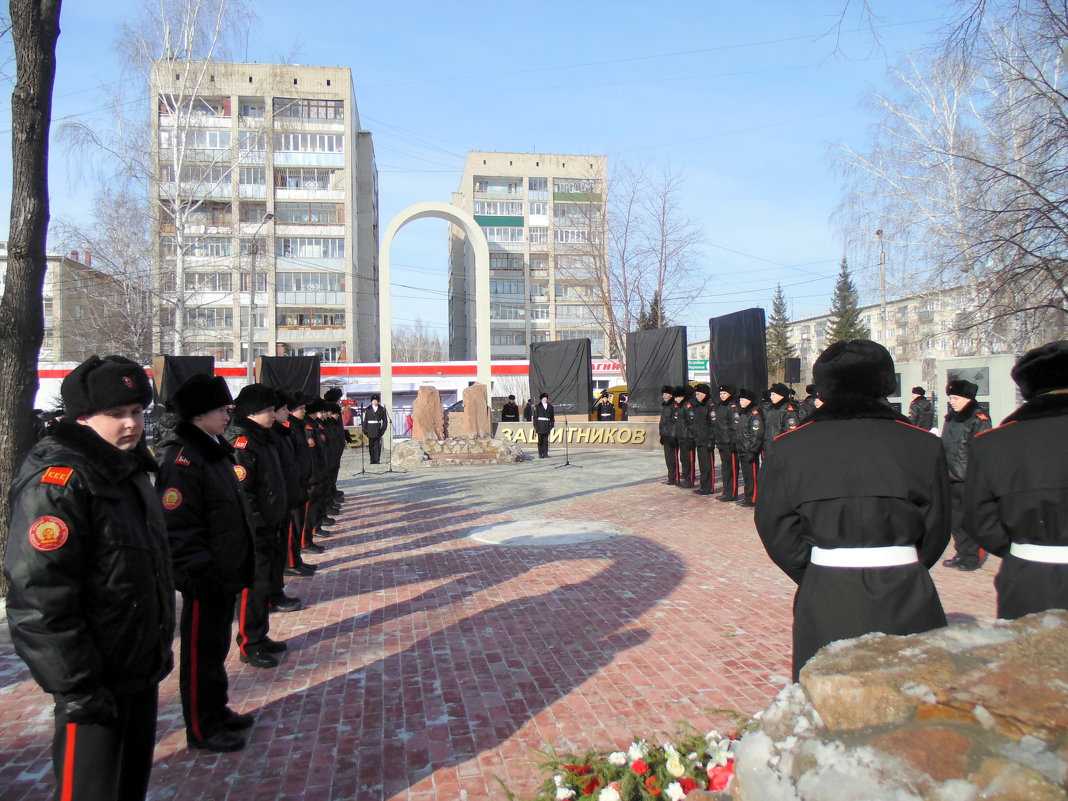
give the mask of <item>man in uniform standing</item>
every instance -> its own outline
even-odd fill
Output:
[[[679,469],[678,486],[682,488],[693,488],[696,476],[696,465],[695,442],[692,427],[691,410],[694,402],[692,388],[687,384],[676,387],[674,391],[675,411],[675,424],[676,438],[678,445]]]
[[[774,438],[787,431],[795,429],[800,425],[797,404],[790,399],[790,389],[785,384],[776,383],[769,389],[770,399],[770,406],[765,413],[765,449],[769,449]]]
[[[388,423],[387,415],[385,409],[379,405],[379,395],[372,395],[370,404],[364,410],[362,429],[368,441],[369,457],[370,464],[380,464],[382,442]]]
[[[701,495],[711,495],[713,486],[714,476],[713,440],[714,436],[712,416],[715,406],[711,399],[711,389],[708,384],[700,383],[694,387],[695,401],[690,410],[693,435],[697,460],[700,472],[700,484],[695,493]]]
[[[970,537],[1003,560],[995,581],[998,619],[1013,619],[1039,611],[1068,608],[1068,460],[1063,451],[1068,438],[1068,341],[1061,340],[1033,349],[1020,358],[1011,374],[1026,402],[994,430],[977,435],[971,443],[965,483],[964,506],[964,528]]]
[[[611,400],[610,394],[607,390],[603,390],[600,395],[599,399],[594,411],[595,420],[603,422],[615,421],[615,407]]]
[[[674,387],[665,384],[662,388],[662,404],[659,425],[659,439],[664,451],[664,456],[668,475],[665,483],[669,485],[677,485],[679,477],[678,462],[678,445],[675,432],[675,412]]]
[[[770,557],[799,587],[794,601],[793,678],[795,682],[804,663],[827,643],[873,632],[904,635],[946,626],[945,615],[929,571],[948,543],[947,472],[941,447],[933,437],[909,425],[884,399],[897,388],[892,357],[884,347],[867,339],[833,343],[817,359],[813,372],[823,405],[805,426],[781,435],[765,461],[755,517],[758,532]]]
[[[912,400],[909,407],[908,417],[912,424],[929,432],[933,428],[934,420],[933,403],[925,397],[926,393],[922,386],[912,387]]]
[[[760,460],[760,455],[766,439],[766,430],[763,411],[760,406],[754,403],[754,392],[744,388],[739,391],[739,400],[733,411],[733,447],[737,460],[737,468],[743,481],[744,491],[742,498],[738,500],[740,506],[750,508],[754,507],[757,496],[757,482]]]
[[[195,748],[219,752],[237,751],[245,746],[245,739],[236,732],[252,726],[252,715],[238,715],[228,708],[228,682],[225,664],[230,645],[236,595],[252,584],[254,517],[244,492],[240,488],[232,447],[223,437],[228,424],[232,397],[223,378],[198,373],[185,381],[172,396],[170,405],[180,420],[158,452],[160,471],[157,487],[169,535],[177,585],[182,594],[180,688],[188,745]]]
[[[554,408],[549,402],[549,396],[544,392],[539,395],[539,403],[533,408],[533,425],[538,437],[538,450],[539,458],[547,458],[548,456],[550,434],[555,424]]]
[[[737,496],[738,468],[737,455],[734,449],[734,421],[737,403],[734,397],[737,388],[731,384],[721,384],[719,388],[719,401],[713,408],[711,412],[713,422],[714,442],[719,453],[721,478],[721,494],[717,500],[727,502],[736,500]]]
[[[967,535],[963,527],[964,495],[964,486],[971,442],[977,434],[991,429],[990,417],[982,411],[975,399],[978,389],[977,384],[961,379],[949,381],[946,389],[949,408],[940,434],[948,466],[952,516],[952,533],[955,549],[954,556],[944,561],[943,566],[967,572],[979,570],[984,560],[977,542]]]
[[[55,799],[144,800],[153,762],[158,706],[158,684],[173,668],[174,588],[166,530],[157,498],[147,475],[156,466],[143,442],[144,412],[153,395],[144,368],[125,358],[92,356],[69,373],[60,386],[66,415],[28,454],[11,485],[9,538],[3,570],[11,586],[5,607],[13,645],[43,690],[53,695],[55,723],[52,754],[57,785]]]
[[[508,395],[508,401],[502,406],[501,417],[501,422],[519,422],[520,418],[519,406],[516,404],[514,395]]]

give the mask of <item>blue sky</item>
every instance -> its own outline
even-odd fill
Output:
[[[303,3],[255,0],[256,21],[245,52],[234,52],[235,60],[350,66],[363,126],[373,132],[380,178],[381,228],[408,205],[429,200],[448,201],[458,185],[467,150],[522,151],[602,154],[614,161],[665,166],[686,177],[680,200],[685,214],[701,222],[705,238],[701,261],[709,282],[707,291],[678,322],[692,326],[690,341],[707,337],[706,318],[758,305],[770,309],[775,283],[782,282],[794,319],[825,312],[843,250],[831,216],[842,195],[828,152],[836,141],[863,147],[874,119],[862,101],[902,54],[920,49],[952,14],[947,3],[875,0],[874,37],[855,0],[747,3],[703,2],[541,2],[534,4],[409,2],[404,4],[319,0]],[[140,10],[140,0],[110,0],[106,3],[66,3],[62,15],[54,119],[76,116],[107,124],[105,87],[120,79],[113,47],[121,21]],[[420,317],[442,335],[446,333],[446,223],[422,219],[403,228],[394,247],[394,309],[398,326]],[[85,164],[53,136],[51,184],[53,218],[87,219],[94,185]],[[0,157],[0,182],[10,187],[10,150]],[[0,196],[0,230],[7,233],[9,191]],[[0,130],[10,130],[10,105],[0,108]],[[827,35],[844,8],[846,14],[839,36]],[[869,266],[859,254],[850,262],[859,273]]]

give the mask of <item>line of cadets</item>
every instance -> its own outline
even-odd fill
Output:
[[[813,385],[807,387],[808,395],[800,405],[791,398],[792,390],[784,384],[776,383],[769,390],[763,403],[757,404],[752,390],[724,383],[718,387],[718,402],[714,399],[710,385],[701,383],[696,385],[663,386],[659,433],[667,470],[667,484],[692,489],[699,495],[711,495],[714,487],[715,451],[719,452],[721,479],[720,501],[735,502],[747,508],[755,505],[760,461],[767,446],[778,434],[797,428],[819,405]],[[739,495],[739,483],[745,488]]]
[[[303,554],[324,552],[314,538],[336,522],[330,515],[338,512],[344,496],[335,486],[346,437],[335,396],[324,400],[278,391],[263,384],[247,385],[233,400],[223,378],[199,374],[190,378],[175,392],[169,404],[180,420],[158,446],[159,475],[156,483],[171,546],[176,586],[182,594],[180,688],[189,746],[219,752],[240,750],[246,742],[239,732],[253,725],[252,716],[234,713],[228,706],[225,664],[236,613],[239,660],[254,667],[272,668],[287,645],[269,637],[269,613],[300,611],[302,601],[285,593],[284,577],[311,577],[317,567],[303,561]]]

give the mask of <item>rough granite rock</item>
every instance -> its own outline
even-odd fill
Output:
[[[463,390],[464,414],[464,432],[454,432],[454,435],[475,439],[489,437],[492,432],[492,425],[490,416],[488,391],[485,384],[476,383],[470,385]]]
[[[427,386],[420,386],[412,409],[413,427],[412,440],[441,440],[444,436],[444,415],[439,392],[435,387]]]
[[[432,441],[408,440],[396,442],[392,456],[392,464],[404,468],[427,467],[442,467],[456,465],[492,465],[507,464],[522,461],[524,456],[522,449],[516,444],[506,440],[484,438],[476,440],[452,439]]]

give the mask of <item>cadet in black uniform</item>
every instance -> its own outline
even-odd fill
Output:
[[[312,496],[318,480],[316,469],[318,462],[314,455],[318,440],[305,427],[308,399],[298,390],[290,396],[287,406],[288,412],[287,429],[293,446],[297,469],[301,482],[301,494],[297,504],[290,507],[290,523],[287,536],[287,559],[283,575],[298,577],[308,577],[313,575],[317,566],[303,561],[301,548],[309,515],[316,513],[312,508]]]
[[[523,409],[523,420],[526,422],[531,422],[533,419],[533,403],[532,399],[527,399]]]
[[[990,418],[974,401],[979,386],[965,380],[955,380],[946,385],[947,400],[950,406],[941,431],[941,439],[948,465],[952,508],[952,534],[956,554],[943,562],[944,566],[967,572],[978,570],[984,560],[978,544],[965,533],[963,526],[963,510],[964,484],[971,441],[978,434],[991,428]]]
[[[800,425],[797,404],[789,398],[790,390],[785,384],[776,383],[769,389],[770,401],[770,407],[764,412],[766,430],[764,440],[765,452],[769,449],[773,440],[782,433],[796,428]]]
[[[766,431],[763,409],[754,402],[754,392],[744,388],[739,391],[739,401],[733,408],[733,447],[737,460],[737,467],[744,485],[744,494],[738,501],[739,505],[748,508],[754,507],[757,495],[758,477],[761,452],[765,445]]]
[[[671,485],[677,485],[679,476],[678,467],[678,445],[675,432],[675,412],[674,387],[665,384],[662,388],[662,404],[659,425],[659,438],[664,451],[664,456],[668,474],[665,483]]]
[[[180,420],[158,452],[160,471],[157,487],[169,536],[177,585],[182,594],[180,688],[188,744],[194,748],[222,752],[243,749],[246,740],[235,732],[253,724],[251,716],[234,714],[228,707],[228,681],[224,664],[230,645],[236,595],[252,584],[253,513],[239,484],[233,448],[223,437],[229,421],[230,393],[223,378],[199,374],[189,377],[173,395],[170,404]]]
[[[508,395],[508,401],[502,406],[501,417],[501,422],[517,422],[521,419],[518,405],[516,404],[514,395]]]
[[[292,514],[295,507],[303,506],[304,496],[302,467],[297,457],[296,442],[290,434],[288,405],[291,399],[290,394],[279,390],[276,398],[275,421],[271,430],[283,471],[286,513],[279,530],[278,558],[272,567],[269,585],[269,612],[291,612],[300,610],[302,606],[300,599],[285,594],[283,574],[285,567],[289,564],[293,522]],[[296,554],[299,561],[300,556],[299,547]]]
[[[156,466],[143,441],[144,411],[153,396],[146,373],[139,365],[120,356],[91,357],[68,374],[60,387],[67,416],[28,453],[11,486],[9,537],[3,570],[11,585],[5,606],[13,645],[42,689],[54,697],[55,730],[52,751],[57,800],[128,801],[145,798],[153,760],[158,706],[158,684],[173,668],[172,642],[175,622],[174,587],[165,527],[157,498],[147,475]]]
[[[235,415],[226,438],[235,449],[238,479],[253,512],[254,532],[254,572],[251,586],[242,590],[239,597],[237,619],[238,625],[237,642],[241,661],[259,668],[271,668],[279,665],[275,655],[286,650],[286,644],[269,638],[268,608],[272,582],[280,563],[282,543],[280,533],[288,511],[284,473],[275,438],[271,431],[275,421],[276,392],[262,383],[254,383],[243,388],[235,400]]]
[[[676,387],[674,391],[675,413],[675,428],[679,463],[678,486],[684,488],[693,488],[696,477],[696,464],[695,443],[691,423],[690,411],[694,402],[692,389],[688,384]]]
[[[715,406],[711,398],[711,389],[708,384],[700,383],[694,387],[695,401],[690,410],[691,422],[695,446],[696,456],[700,471],[700,484],[695,493],[701,495],[711,495],[713,486],[714,474],[713,440],[714,436],[712,414]]]
[[[620,410],[621,416],[621,420],[628,421],[629,397],[628,393],[621,393],[619,400]]]
[[[1012,619],[1043,610],[1068,608],[1068,462],[1063,451],[1068,439],[1068,341],[1061,340],[1031,350],[1019,359],[1011,374],[1026,402],[997,428],[977,435],[971,442],[965,482],[964,509],[964,530],[982,547],[1004,559],[995,580],[998,618]]]
[[[371,402],[364,410],[362,428],[368,441],[369,457],[370,464],[380,464],[382,441],[388,424],[387,415],[385,409],[379,405],[379,395],[372,395]]]
[[[533,425],[538,437],[538,448],[539,458],[548,458],[549,438],[555,423],[554,407],[549,403],[549,396],[544,392],[539,395],[539,403],[533,408]]]
[[[945,459],[938,440],[912,426],[884,400],[897,387],[892,357],[884,347],[867,339],[832,344],[817,360],[813,372],[823,405],[804,426],[780,436],[763,467],[755,517],[758,531],[770,558],[799,586],[794,605],[793,680],[808,659],[827,643],[872,632],[905,635],[945,626],[946,618],[929,572],[949,540],[948,492]]]
[[[912,424],[922,429],[930,431],[934,425],[933,403],[927,398],[925,389],[920,386],[912,387],[913,397],[909,407],[908,416]]]
[[[810,384],[806,386],[806,396],[801,402],[798,407],[798,418],[799,424],[804,423],[815,411],[817,407],[816,402],[817,397],[815,384]]]
[[[595,420],[604,422],[615,420],[615,407],[611,400],[610,394],[607,390],[603,390],[600,395],[598,402],[595,406],[594,413]]]
[[[734,449],[734,421],[737,403],[734,397],[737,388],[731,384],[721,384],[719,388],[719,401],[711,410],[713,424],[714,442],[720,456],[721,494],[717,500],[727,502],[736,500],[738,489],[738,472],[737,455]]]

